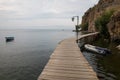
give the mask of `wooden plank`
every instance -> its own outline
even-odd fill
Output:
[[[92,68],[86,59],[85,59],[76,43],[76,40],[73,38],[69,39],[64,40],[58,44],[58,45],[55,50],[50,57],[50,59],[45,67],[43,71],[39,77],[38,80],[98,80],[98,79],[95,72],[94,72]]]
[[[67,73],[63,73],[57,72],[59,73],[55,72],[51,72],[45,71],[40,75],[50,75],[57,76],[66,77],[70,77],[83,78],[88,78],[88,79],[96,77],[94,76],[96,75],[84,74],[73,74]]]
[[[79,78],[75,77],[70,77],[64,76],[66,77],[61,76],[49,75],[40,75],[42,76],[38,79],[41,80],[99,80],[96,78],[88,78],[90,79],[86,78],[82,78],[84,77]]]

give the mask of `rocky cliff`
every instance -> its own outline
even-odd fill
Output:
[[[120,39],[120,11],[116,11],[112,16],[111,19],[107,25],[109,33],[110,33],[111,37],[112,40],[116,40]]]
[[[98,4],[91,8],[86,12],[85,13],[83,17],[82,16],[82,21],[81,25],[88,24],[87,28],[88,26],[88,31],[93,32],[97,31],[95,24],[95,22],[97,19],[97,18],[101,17],[103,13],[107,11],[114,10],[114,11],[111,17],[110,16],[110,20],[107,24],[108,31],[112,40],[115,39],[120,39],[120,0],[99,0]]]

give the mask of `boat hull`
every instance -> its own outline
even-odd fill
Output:
[[[7,43],[8,42],[15,40],[14,39],[14,37],[5,37]]]
[[[86,50],[87,50],[97,53],[105,55],[106,54],[110,54],[111,53],[109,49],[105,48],[103,48],[91,45],[87,44],[84,45],[84,46]]]

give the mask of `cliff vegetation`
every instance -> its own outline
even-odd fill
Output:
[[[99,0],[98,4],[91,8],[86,11],[82,18],[82,22],[80,26],[81,26],[82,30],[86,30],[90,32],[96,32],[96,31],[100,32],[100,35],[105,38],[107,39],[111,39],[113,41],[117,40],[118,42],[120,39],[120,0]]]

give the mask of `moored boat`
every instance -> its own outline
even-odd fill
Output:
[[[5,36],[6,42],[13,41],[14,39],[14,37],[6,37]]]
[[[120,45],[119,45],[115,48],[118,48],[120,51]]]
[[[90,51],[95,52],[101,54],[110,54],[112,52],[110,50],[106,48],[102,48],[97,46],[95,46],[88,44],[86,44],[84,45],[85,49],[86,49]]]

